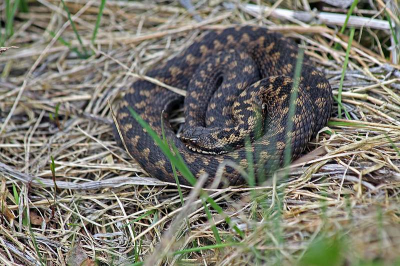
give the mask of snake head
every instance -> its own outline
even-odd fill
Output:
[[[217,137],[215,133],[218,130],[214,128],[196,127],[184,129],[180,136],[181,141],[184,143],[187,148],[191,150],[199,153],[208,154],[221,154],[229,152],[224,145],[221,144]]]

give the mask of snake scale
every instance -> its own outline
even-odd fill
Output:
[[[327,122],[330,116],[333,100],[331,87],[322,73],[316,69],[308,58],[304,56],[298,87],[293,86],[295,69],[298,58],[298,47],[295,42],[265,28],[256,26],[237,26],[218,30],[211,30],[199,37],[185,50],[175,57],[149,71],[146,75],[171,86],[187,90],[185,98],[167,89],[145,80],[138,80],[134,82],[121,101],[116,121],[119,132],[115,131],[115,136],[119,144],[123,143],[129,153],[149,175],[164,181],[176,182],[170,162],[153,140],[131,115],[127,106],[132,107],[152,128],[161,137],[163,126],[166,138],[176,146],[186,164],[195,177],[199,178],[203,174],[208,174],[208,182],[212,182],[220,164],[225,161],[232,161],[245,169],[249,167],[248,158],[252,158],[259,181],[282,164],[287,143],[291,143],[291,150],[293,159],[304,151],[306,145]],[[169,119],[173,110],[184,102],[185,123],[180,137],[177,137],[170,124]],[[243,184],[247,180],[229,163],[224,169],[223,176],[232,185]],[[297,92],[294,115],[289,117],[290,97],[293,92]],[[181,184],[189,183],[178,173]],[[244,145],[247,139],[251,139],[251,145]],[[252,156],[248,157],[250,151]]]

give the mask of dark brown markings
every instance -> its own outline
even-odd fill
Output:
[[[301,78],[293,121],[293,131],[287,131],[287,115],[289,111],[289,102],[292,91],[293,77],[298,55],[297,47],[293,41],[285,39],[281,34],[269,32],[266,28],[254,26],[237,26],[223,30],[215,30],[201,36],[181,54],[161,64],[150,71],[146,75],[172,86],[182,89],[187,89],[190,81],[196,86],[196,90],[188,92],[183,103],[194,110],[186,112],[185,127],[197,127],[199,118],[197,106],[207,106],[202,114],[203,123],[211,126],[202,128],[205,137],[222,145],[229,143],[236,145],[250,134],[254,134],[254,126],[261,119],[255,115],[257,108],[261,108],[268,116],[262,120],[268,121],[262,136],[252,141],[251,150],[264,164],[266,174],[270,174],[270,166],[282,161],[286,136],[290,137],[294,158],[302,152],[306,144],[326,123],[330,115],[333,98],[330,86],[322,73],[314,68],[305,55]],[[170,182],[176,182],[169,160],[142,127],[130,117],[127,107],[132,106],[160,137],[163,127],[167,139],[175,145],[192,173],[197,177],[205,173],[209,175],[209,183],[213,179],[220,163],[227,160],[234,161],[245,169],[248,165],[245,147],[238,145],[235,150],[218,155],[212,154],[214,150],[195,152],[175,136],[168,121],[173,106],[179,101],[183,101],[182,97],[167,89],[142,80],[133,83],[120,104],[120,109],[117,118],[120,130],[129,152],[138,162],[146,172],[155,177]],[[223,83],[210,96],[205,94],[210,72],[218,73],[219,69],[215,65],[225,66],[228,70],[223,77]],[[232,185],[243,183],[244,179],[230,167],[226,167],[224,175]],[[206,60],[210,64],[196,74],[196,70],[203,65]],[[255,73],[260,76],[250,81],[245,78]],[[181,183],[188,185],[187,181],[178,173]],[[220,51],[229,53],[224,57],[216,56]],[[255,64],[243,63],[247,60],[253,60]],[[161,121],[162,113],[166,119]],[[208,101],[208,106],[203,101]]]

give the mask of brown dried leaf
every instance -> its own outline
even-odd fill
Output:
[[[85,262],[84,260],[80,266],[94,266],[95,265],[94,261],[89,258],[85,260]]]
[[[39,216],[36,212],[32,211],[30,211],[29,214],[30,221],[32,225],[40,225],[44,222],[43,221],[47,222],[50,220],[48,219],[43,219],[43,217]]]
[[[15,219],[15,217],[11,210],[8,207],[6,201],[8,191],[6,188],[6,181],[3,177],[1,184],[0,191],[0,213],[1,213],[5,216],[8,221],[11,221]]]

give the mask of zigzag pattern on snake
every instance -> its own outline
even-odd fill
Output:
[[[166,138],[174,143],[190,170],[197,178],[206,173],[210,176],[208,181],[212,181],[219,165],[226,160],[233,161],[245,169],[249,166],[246,154],[250,151],[260,180],[282,164],[287,137],[291,139],[292,158],[296,158],[305,149],[306,145],[327,122],[330,116],[332,104],[332,93],[330,85],[322,73],[315,68],[305,55],[302,65],[294,115],[289,118],[290,95],[294,92],[293,80],[298,54],[298,48],[295,42],[261,27],[237,26],[219,30],[213,30],[201,36],[183,52],[147,73],[147,75],[169,85],[188,90],[185,98],[167,89],[144,80],[135,81],[122,100],[116,118],[118,127],[128,152],[140,165],[150,175],[164,181],[175,182],[170,162],[160,149],[130,114],[127,106],[131,106],[161,137],[163,125]],[[172,110],[184,101],[185,123],[181,138],[176,136],[168,120]],[[231,185],[243,184],[246,180],[230,166],[225,166],[224,176]],[[251,139],[251,147],[243,145],[247,137]],[[189,184],[184,178],[179,175],[181,184]],[[115,133],[116,139],[121,142],[119,134]],[[287,127],[290,118],[293,126]]]

